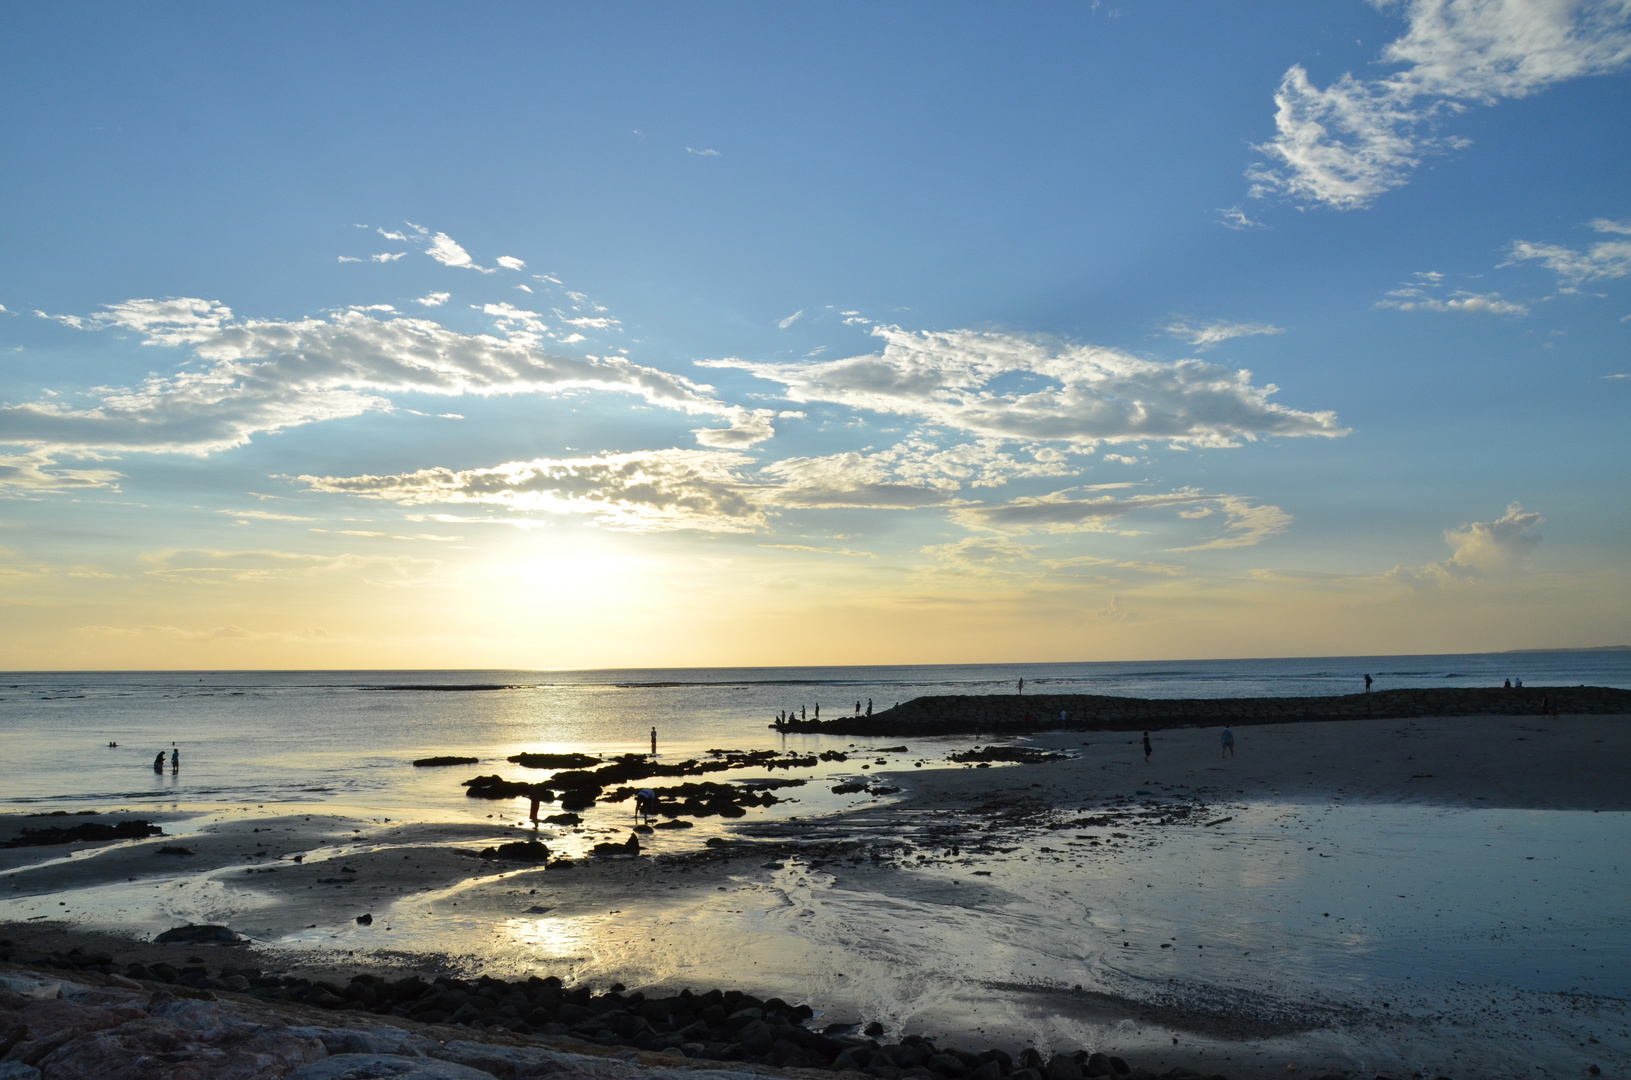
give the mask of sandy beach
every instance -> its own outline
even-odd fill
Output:
[[[972,912],[998,908],[1037,883],[1035,865],[1052,859],[1049,882],[1068,889],[1072,866],[1130,878],[1159,853],[1228,833],[1244,806],[1259,814],[1278,806],[1600,812],[1631,810],[1631,722],[1620,716],[1521,716],[1275,724],[1235,729],[1235,757],[1223,758],[1218,728],[1175,728],[1152,733],[1152,758],[1145,762],[1138,732],[1051,732],[1005,744],[1030,748],[1042,759],[1030,763],[903,768],[901,759],[870,782],[897,792],[844,815],[739,821],[704,845],[678,832],[647,834],[641,858],[579,859],[546,867],[479,857],[480,851],[530,832],[499,813],[492,825],[402,822],[343,815],[275,814],[249,807],[224,808],[176,834],[177,821],[146,814],[171,835],[135,841],[0,849],[7,923],[0,930],[12,970],[43,972],[74,947],[107,957],[96,969],[118,974],[133,965],[243,964],[309,979],[345,980],[362,971],[383,977],[557,974],[569,983],[597,980],[593,955],[615,952],[630,989],[677,991],[685,971],[737,971],[740,989],[813,1003],[827,1022],[884,1021],[892,1038],[916,1032],[979,1050],[992,1045],[1017,1054],[1047,1012],[1057,1050],[1070,1030],[1112,1033],[1124,1025],[1127,1060],[1157,1073],[1181,1067],[1236,1076],[1283,1074],[1286,1053],[1334,1052],[1338,1041],[1310,1034],[1388,1029],[1403,1017],[1301,994],[1242,994],[1215,980],[1157,995],[1071,988],[1049,979],[990,984],[994,1005],[983,1013],[960,1001],[898,1017],[868,1014],[861,995],[827,976],[776,986],[776,973],[799,970],[785,940],[730,939],[699,913],[735,912],[771,890],[783,905],[803,888],[865,891],[906,904]],[[150,930],[120,930],[152,919],[158,893],[175,921],[228,925],[251,942],[238,948],[155,944]],[[556,927],[599,917],[601,941],[557,943],[563,970],[539,971],[535,953],[512,958],[529,917]],[[0,820],[0,843],[30,828],[129,818],[110,812],[47,818],[13,815]],[[909,750],[918,761],[939,757],[929,740]],[[1430,1045],[1433,1031],[1417,1022],[1413,1042]],[[607,840],[623,839],[627,828],[599,825]],[[457,945],[437,949],[438,927]],[[547,844],[568,830],[542,829]]]

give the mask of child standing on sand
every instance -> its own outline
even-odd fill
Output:
[[[1231,728],[1225,727],[1222,731],[1221,735],[1222,747],[1222,752],[1220,756],[1233,756],[1234,752],[1234,738]]]

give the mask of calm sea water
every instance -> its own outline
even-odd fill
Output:
[[[1379,689],[1406,686],[1490,686],[1512,676],[1532,686],[1592,684],[1631,688],[1631,651],[1573,651],[1430,656],[1048,664],[532,671],[11,673],[0,675],[0,723],[7,759],[0,804],[31,808],[87,806],[113,801],[194,806],[227,802],[334,803],[380,810],[461,806],[460,790],[442,775],[402,767],[413,758],[449,753],[481,757],[485,768],[522,749],[614,753],[649,749],[649,729],[656,727],[663,755],[688,756],[714,748],[815,748],[820,736],[780,738],[766,728],[780,709],[799,709],[834,717],[871,703],[877,710],[922,695],[1012,693],[1019,677],[1034,691],[1178,697],[1339,694],[1359,691],[1368,672]],[[151,758],[174,744],[182,751],[180,775],[152,773]]]

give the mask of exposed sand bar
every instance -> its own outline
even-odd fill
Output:
[[[1027,732],[1056,729],[1079,730],[1155,729],[1200,724],[1267,724],[1315,721],[1469,716],[1615,715],[1631,713],[1631,689],[1580,686],[1564,687],[1406,689],[1314,697],[1202,698],[1172,699],[1070,694],[949,695],[919,697],[869,716],[841,716],[824,720],[789,720],[779,727],[784,731],[881,736]]]

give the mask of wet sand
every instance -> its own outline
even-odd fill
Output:
[[[796,896],[799,875],[836,877],[855,890],[901,893],[901,901],[973,911],[1002,907],[1002,886],[975,875],[1060,813],[1128,812],[1133,799],[1144,798],[1151,837],[1166,829],[1202,829],[1228,803],[1336,803],[1589,811],[1631,810],[1631,718],[1618,716],[1525,716],[1301,723],[1236,728],[1236,757],[1222,759],[1218,727],[1152,731],[1153,757],[1145,764],[1137,732],[1043,733],[1016,742],[1070,755],[1027,765],[909,769],[875,778],[905,791],[865,811],[807,820],[743,820],[730,841],[707,848],[679,833],[648,838],[646,859],[578,860],[570,870],[477,859],[478,850],[531,831],[500,825],[404,823],[337,815],[266,816],[241,807],[192,820],[193,832],[139,841],[0,850],[0,895],[14,958],[35,958],[78,946],[110,953],[118,966],[232,953],[266,968],[324,977],[360,971],[474,974],[492,958],[437,949],[434,927],[513,924],[529,916],[616,915],[624,953],[683,954],[686,912],[739,901],[767,880]],[[1070,1013],[1082,1024],[1108,1026],[1126,1018],[1216,1040],[1271,1042],[1302,1031],[1368,1022],[1335,1006],[1218,993],[1207,999],[1143,1000],[1015,982],[992,991],[1029,1009]],[[188,922],[223,922],[267,945],[232,949],[151,944],[155,930]],[[24,829],[131,817],[107,812],[98,816],[0,818],[0,841]],[[837,986],[755,986],[745,966],[742,987],[801,996]],[[955,868],[958,878],[893,873],[937,866]],[[77,921],[82,903],[98,910],[99,929]],[[400,948],[392,940],[411,918],[421,926]],[[1237,1077],[1260,1074],[1237,1059],[1221,1070]],[[672,980],[673,964],[651,963],[653,981]],[[993,1040],[1025,1027],[1017,1022],[991,1025]],[[108,912],[125,912],[126,934],[106,925]],[[940,756],[925,739],[912,743],[913,756]],[[177,816],[141,815],[173,830]],[[185,846],[192,855],[158,855],[163,846]],[[361,913],[375,916],[369,927],[353,926]],[[744,937],[742,965],[754,946]],[[544,829],[546,843],[565,831]]]

